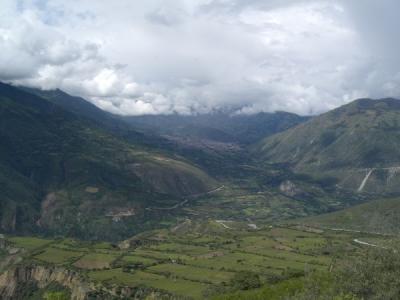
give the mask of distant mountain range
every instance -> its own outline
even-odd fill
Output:
[[[138,128],[143,128],[152,130],[160,134],[170,136],[178,136],[193,139],[209,140],[210,141],[228,143],[237,143],[245,145],[253,144],[263,138],[285,130],[306,121],[310,117],[303,117],[295,114],[283,112],[269,113],[259,113],[251,115],[243,115],[231,114],[228,112],[217,112],[213,113],[186,116],[178,115],[152,115],[128,117],[123,118],[128,122]]]

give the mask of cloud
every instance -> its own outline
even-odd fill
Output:
[[[89,0],[73,1],[58,0],[46,1],[20,0],[0,0],[0,80],[49,89],[56,87],[87,98],[101,108],[120,114],[166,114],[175,112],[186,114],[229,108],[242,113],[283,110],[304,114],[320,113],[362,96],[400,96],[400,64],[396,58],[400,45],[396,36],[400,23],[394,14],[400,6],[395,0],[373,1],[316,1],[288,0],[272,1],[250,0],[154,0],[142,1],[118,0],[113,2]],[[371,20],[377,13],[380,17],[376,23]]]

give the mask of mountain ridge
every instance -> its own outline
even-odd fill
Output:
[[[392,98],[379,99],[381,100],[360,99],[321,115],[288,130],[265,139],[255,147],[255,153],[260,156],[262,160],[288,164],[296,172],[334,178],[340,186],[355,190],[382,193],[400,192],[396,187],[398,178],[393,172],[400,164],[400,153],[396,150],[400,144],[400,101]],[[389,181],[393,180],[380,189],[379,185],[386,180]],[[362,183],[367,178],[368,186]],[[373,174],[368,174],[371,169]],[[383,172],[388,174],[377,174]]]
[[[217,187],[218,183],[203,171],[186,160],[157,149],[153,149],[123,139],[86,118],[65,110],[56,104],[17,88],[4,84],[0,84],[0,137],[2,141],[0,148],[0,187],[2,191],[0,197],[2,229],[6,231],[43,231],[85,237],[97,237],[115,234],[120,226],[120,234],[126,234],[149,218],[145,210],[147,206],[169,205],[182,201],[181,198],[193,194],[204,193]],[[109,213],[119,213],[123,211],[132,211],[126,222],[113,223]],[[126,225],[131,222],[131,229]],[[25,195],[21,199],[17,195]]]

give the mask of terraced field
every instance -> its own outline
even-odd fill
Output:
[[[322,230],[317,230],[305,227],[278,227],[266,226],[256,229],[247,228],[246,224],[230,221],[228,229],[214,219],[200,224],[195,224],[185,221],[178,232],[173,230],[159,230],[125,241],[130,247],[121,247],[107,243],[95,243],[70,240],[53,240],[23,237],[9,237],[8,241],[16,248],[24,248],[23,254],[26,260],[38,264],[51,264],[79,271],[87,280],[109,285],[133,287],[146,287],[173,295],[198,299],[210,296],[213,290],[220,288],[228,289],[232,288],[232,279],[236,274],[247,271],[257,273],[263,283],[280,282],[313,270],[323,273],[328,271],[334,262],[350,255],[355,255],[368,246],[353,242],[357,238],[372,241],[376,244],[386,243],[387,237],[353,232]]]

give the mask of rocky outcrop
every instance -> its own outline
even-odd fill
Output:
[[[75,272],[56,267],[34,266],[17,266],[4,272],[0,277],[0,298],[5,300],[18,299],[18,286],[31,283],[36,284],[38,288],[45,288],[52,283],[57,283],[70,290],[72,300],[82,300],[86,299],[87,295],[91,290],[91,287],[76,273]]]
[[[303,192],[292,182],[293,181],[287,180],[281,183],[279,188],[281,192],[285,195],[289,197],[293,197],[297,196]]]
[[[30,287],[35,286],[35,289],[46,289],[51,284],[55,283],[69,290],[71,294],[71,300],[99,299],[103,300],[122,299],[181,299],[162,291],[157,291],[152,288],[140,287],[127,287],[115,285],[104,285],[100,283],[89,282],[75,271],[65,269],[60,267],[36,265],[17,265],[0,274],[0,300],[12,300],[27,299],[21,293],[25,287]]]

